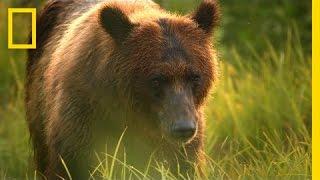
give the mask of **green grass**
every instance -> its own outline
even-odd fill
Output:
[[[257,64],[247,63],[249,59],[242,59],[235,49],[231,50],[232,55],[235,61],[233,65],[227,63],[223,64],[223,72],[222,80],[216,94],[207,109],[207,113],[209,124],[207,132],[207,153],[216,161],[220,164],[226,175],[233,179],[237,177],[267,178],[286,177],[291,179],[302,178],[302,179],[311,178],[311,101],[311,57],[304,54],[298,40],[294,38],[299,36],[297,32],[289,31],[286,46],[281,50],[275,50],[268,40],[266,43],[269,48],[260,54],[251,49]]]
[[[298,9],[298,4],[275,3],[269,6],[278,6],[275,15],[270,16],[270,21],[280,22],[284,21],[292,22],[281,28],[281,33],[273,32],[271,35],[267,33],[256,39],[246,28],[239,25],[236,33],[230,28],[231,24],[223,25],[218,33],[222,37],[219,44],[221,64],[221,77],[214,94],[210,99],[206,111],[207,126],[206,133],[206,150],[207,162],[205,176],[210,179],[311,179],[311,54],[308,43],[308,24],[304,25],[306,14],[302,20],[294,15],[294,9]],[[6,33],[6,13],[1,9],[9,5],[5,0],[5,4],[0,2],[0,135],[0,179],[14,178],[21,179],[28,177],[33,180],[34,173],[30,165],[31,153],[31,148],[28,140],[29,136],[25,122],[24,103],[24,81],[25,51],[8,50],[5,43]],[[151,169],[156,169],[163,179],[177,179],[160,164],[156,167],[149,167],[149,169],[136,169],[126,162],[126,155],[121,155],[117,152],[107,152],[104,156],[98,156],[100,163],[92,173],[108,179],[128,179],[132,178],[149,179]],[[251,14],[244,9],[238,10],[242,16],[234,16],[235,4],[228,1],[223,4],[227,14],[225,24],[231,22],[230,17],[242,18],[242,22]],[[177,0],[170,3],[164,3],[166,8],[181,11],[188,11],[190,7],[186,9]],[[27,35],[27,31],[22,31],[16,41],[23,41]],[[262,12],[265,7],[254,1],[253,5]],[[286,19],[283,15],[290,11],[293,15],[290,19]],[[277,13],[281,15],[281,21],[274,17]],[[193,5],[196,1],[188,0],[188,4]],[[228,34],[232,35],[231,40]],[[266,25],[261,22],[262,26]]]

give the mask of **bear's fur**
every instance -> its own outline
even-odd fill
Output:
[[[94,163],[94,153],[104,152],[105,142],[109,147],[114,148],[120,136],[124,133],[122,143],[126,150],[128,160],[134,164],[140,160],[144,165],[152,153],[158,161],[166,162],[170,168],[175,169],[178,161],[182,171],[187,172],[191,169],[186,160],[197,164],[202,162],[204,119],[202,113],[206,98],[212,85],[217,80],[217,68],[216,53],[212,48],[210,36],[218,20],[217,2],[213,0],[205,0],[192,15],[182,16],[168,13],[150,0],[108,0],[104,1],[68,0],[54,0],[47,3],[37,20],[37,49],[29,51],[27,66],[26,99],[27,120],[34,149],[34,153],[37,170],[49,179],[67,176],[61,160],[65,162],[72,176],[76,179],[87,178]],[[175,119],[194,119],[197,128],[194,135],[189,139],[179,143],[167,137]]]

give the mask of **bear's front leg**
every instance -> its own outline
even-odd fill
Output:
[[[91,118],[89,116],[90,112],[90,108],[87,106],[76,104],[67,104],[64,106],[59,106],[48,115],[46,127],[46,140],[48,147],[48,163],[45,174],[48,179],[59,179],[59,177],[69,179],[69,173],[73,179],[82,180],[83,179],[88,179],[90,174],[89,163],[92,146]],[[67,109],[59,109],[59,107],[63,107]]]
[[[85,180],[89,179],[90,175],[90,171],[89,162],[86,154],[79,153],[79,151],[77,155],[57,155],[61,153],[59,153],[49,152],[49,163],[45,173],[45,175],[49,180],[54,179],[70,179]]]

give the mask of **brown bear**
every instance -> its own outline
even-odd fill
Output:
[[[218,21],[219,16],[217,2],[213,0],[204,0],[193,14],[183,16],[169,13],[150,0],[52,0],[47,3],[37,19],[37,49],[29,51],[27,66],[26,99],[27,120],[34,149],[36,169],[48,179],[67,178],[68,174],[63,162],[74,179],[85,179],[90,176],[90,172],[95,166],[95,153],[104,152],[106,146],[113,148],[117,145],[119,138],[123,133],[121,144],[126,151],[128,162],[136,166],[145,165],[152,153],[157,162],[163,162],[173,171],[188,173],[193,172],[195,167],[203,161],[204,126],[203,107],[211,87],[217,80],[217,62],[216,53],[212,46],[211,35]]]

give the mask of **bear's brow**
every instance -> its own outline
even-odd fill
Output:
[[[176,34],[174,34],[174,33],[170,28],[169,20],[165,18],[162,18],[158,20],[158,23],[161,28],[164,41],[163,47],[164,47],[162,55],[162,59],[167,60],[182,59],[186,60],[187,58],[187,54]]]

